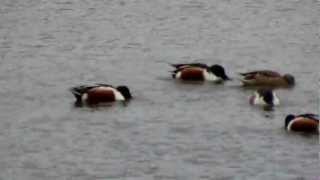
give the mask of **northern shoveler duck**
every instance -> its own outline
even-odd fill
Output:
[[[259,86],[278,87],[291,87],[295,85],[295,79],[292,75],[288,74],[286,74],[282,76],[277,72],[272,71],[268,70],[263,70],[261,71],[255,71],[243,73],[241,73],[239,74],[243,77],[242,78],[241,80],[244,86]]]
[[[203,81],[222,82],[226,80],[230,80],[230,78],[226,75],[225,70],[221,65],[217,65],[207,66],[206,64],[198,63],[191,63],[187,64],[171,64],[175,69],[172,73],[172,77],[176,79],[186,80],[193,81]]]
[[[313,114],[308,114],[294,115],[290,114],[286,116],[285,123],[285,129],[289,131],[293,131],[308,132],[312,133],[313,132],[319,132],[319,115]]]
[[[259,89],[253,93],[255,94],[251,96],[250,99],[250,104],[253,105],[257,105],[268,106],[272,107],[280,104],[280,101],[275,92],[274,92],[270,89]]]
[[[76,99],[76,103],[85,103],[91,105],[102,103],[118,101],[126,101],[132,98],[129,88],[126,86],[120,86],[116,87],[116,88],[110,85],[104,84],[97,84],[92,86],[88,86],[84,85],[71,88],[70,90],[75,97]]]

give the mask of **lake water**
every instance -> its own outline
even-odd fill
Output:
[[[285,115],[291,113],[319,112],[319,87],[320,47],[319,32],[320,2],[315,0],[157,0],[151,1],[143,0],[0,0],[0,180],[72,180],[229,180],[263,179],[315,180],[319,174],[319,140],[317,135],[289,133],[283,129]],[[237,73],[256,69],[270,69],[296,76],[297,85],[292,89],[276,90],[282,104],[270,113],[249,105],[248,98],[253,90],[241,88]],[[134,99],[127,105],[118,104],[96,108],[77,108],[73,106],[74,98],[68,90],[71,86],[96,82],[130,86]],[[233,81],[218,85],[207,83],[185,83],[172,80],[169,71],[173,69],[167,63],[195,62],[223,65]]]

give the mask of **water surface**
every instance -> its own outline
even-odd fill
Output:
[[[289,113],[318,112],[318,100],[320,56],[319,41],[319,0],[180,0],[176,1],[164,0],[119,0],[92,0],[88,1],[70,0],[0,0],[0,7],[0,143],[0,179],[7,180],[105,179],[112,180],[171,180],[187,180],[272,179],[313,180],[319,173],[318,153],[319,149],[318,136],[288,133],[283,130],[284,118]],[[253,91],[241,88],[236,73],[255,69],[271,69],[296,76],[297,85],[292,90],[277,90],[282,104],[270,113],[249,105],[248,97]],[[96,108],[75,108],[73,104],[74,98],[67,88],[76,85],[94,82],[129,85],[135,98],[126,106],[116,104],[112,106]],[[195,62],[222,64],[234,81],[219,85],[209,83],[195,84],[177,82],[170,79],[170,63]]]

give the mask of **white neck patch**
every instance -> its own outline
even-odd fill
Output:
[[[119,90],[113,89],[113,91],[115,95],[115,100],[120,101],[125,101],[125,100],[124,96],[118,91]]]
[[[219,82],[217,81],[222,81],[222,78],[218,77],[212,73],[207,71],[208,70],[204,70],[203,72],[204,78],[205,80],[210,81]]]

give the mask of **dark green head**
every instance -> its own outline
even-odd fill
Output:
[[[118,86],[116,89],[124,96],[125,100],[128,100],[132,98],[132,96],[128,87],[126,86]]]
[[[295,84],[295,78],[290,74],[286,74],[282,77],[285,79],[289,86],[294,86]]]
[[[217,65],[217,64],[215,65],[211,65],[213,66],[209,67],[209,71],[211,72],[218,77],[222,78],[224,80],[232,80],[226,75],[225,70],[221,65]]]

